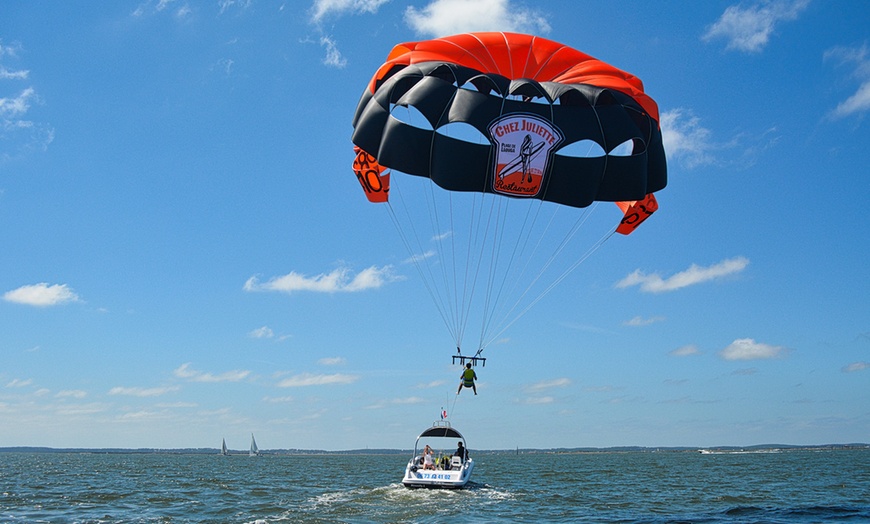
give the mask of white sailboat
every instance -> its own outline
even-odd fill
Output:
[[[226,444],[225,439],[222,439],[221,451],[220,454],[225,456],[228,455],[229,455],[228,449]]]
[[[254,437],[253,433],[252,432],[251,445],[249,455],[250,456],[258,456],[259,454],[259,450]]]

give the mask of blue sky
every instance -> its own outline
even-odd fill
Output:
[[[252,431],[263,449],[406,447],[445,408],[472,448],[790,444],[870,441],[870,240],[864,224],[870,193],[866,156],[870,135],[870,5],[863,1],[621,2],[486,0],[323,0],[299,2],[161,0],[124,2],[18,2],[0,8],[0,446],[171,447],[246,447]],[[560,41],[639,76],[661,110],[670,185],[658,194],[660,210],[631,236],[611,238],[485,350],[477,396],[454,392],[461,369],[450,362],[455,348],[383,206],[367,203],[351,170],[351,118],[368,80],[396,43],[476,30],[524,31]],[[615,208],[600,208],[601,222],[618,221]]]

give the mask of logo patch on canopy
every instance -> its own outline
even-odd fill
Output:
[[[494,192],[512,196],[527,197],[537,197],[544,185],[544,179],[547,174],[553,148],[563,140],[562,132],[549,122],[535,115],[527,114],[509,114],[494,121],[489,127],[489,133],[495,149],[495,162],[492,180],[492,188]]]

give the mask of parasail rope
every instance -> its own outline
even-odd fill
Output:
[[[525,253],[536,224],[543,208],[543,202],[539,200],[539,205],[533,207],[536,209],[534,216],[530,216],[533,206],[529,206],[521,231],[517,236],[517,242],[509,260],[511,261],[525,259],[525,263],[513,279],[513,283],[506,296],[516,296],[515,290],[519,285],[529,268],[533,255],[541,250],[541,243],[555,221],[556,211],[552,214],[540,234],[537,235],[537,241],[531,250],[531,254],[527,256]],[[565,235],[561,242],[549,257],[544,266],[540,268],[536,276],[530,279],[526,288],[519,296],[513,305],[505,311],[497,313],[495,307],[491,310],[485,326],[481,331],[479,345],[482,351],[490,323],[496,317],[501,318],[502,322],[510,316],[511,312],[517,308],[523,299],[556,259],[561,252],[566,248],[570,240],[577,232],[588,216],[588,209],[584,209],[580,217]],[[505,271],[497,293],[496,304],[501,304],[500,297],[511,274],[510,269]]]
[[[502,326],[500,330],[489,338],[486,342],[481,344],[481,351],[516,322],[546,295],[572,272],[582,263],[600,248],[617,231],[615,226],[603,236],[576,261],[569,267],[533,300],[522,309],[513,319]]]
[[[460,396],[458,392],[457,394],[454,395],[453,403],[452,404],[450,413],[448,414],[448,418],[453,416],[455,412],[456,404]]]
[[[513,320],[502,325],[498,332],[487,339],[488,328],[484,327],[481,332],[478,354],[482,352],[484,348],[504,332],[547,294],[582,262],[592,254],[608,239],[615,233],[615,227],[597,242],[578,260],[566,270],[530,303],[521,310]],[[502,316],[500,312],[499,317],[505,320],[515,311],[537,282],[542,278],[549,268],[574,237],[591,214],[589,210],[598,206],[597,200],[591,208],[584,208],[583,212],[574,225],[565,235],[558,247],[554,250],[545,264],[514,303]],[[549,230],[557,213],[554,212],[542,234],[538,237],[538,241],[532,253],[537,253],[541,241]],[[593,108],[593,113],[599,126],[600,135],[603,141],[605,135],[599,112]],[[526,264],[515,280],[515,284],[521,280],[532,257],[526,258]],[[601,176],[603,177],[607,167],[608,156],[605,155]],[[490,319],[496,317],[494,308],[489,315]],[[538,213],[543,205],[543,199],[538,207]],[[530,236],[534,225],[534,222],[528,231]],[[553,118],[553,106],[551,105],[551,121]],[[507,270],[504,274],[505,282],[508,277]],[[543,190],[546,194],[547,187]],[[500,287],[499,296],[502,292]]]
[[[401,227],[401,223],[392,205],[388,200],[387,207],[392,221],[404,245],[410,256],[410,260],[418,272],[425,287],[450,334],[455,337],[455,332],[445,313],[445,308],[443,304],[443,299],[436,289],[432,286],[427,278],[421,263],[421,259],[426,256],[419,254],[422,250],[416,252],[412,249],[412,245],[405,230]],[[422,246],[412,221],[408,220],[418,246]],[[410,216],[405,202],[400,197],[400,200],[404,206],[405,216]],[[428,268],[431,276],[431,267]]]
[[[556,217],[555,210],[540,235],[535,230],[544,206],[543,200],[536,206],[529,206],[509,257],[502,261],[508,250],[502,243],[508,230],[507,223],[512,199],[497,198],[485,192],[473,196],[464,263],[457,259],[455,204],[453,194],[446,192],[448,215],[441,217],[434,183],[426,184],[426,209],[432,230],[430,240],[437,243],[437,250],[426,250],[408,206],[400,191],[391,192],[400,202],[403,213],[402,220],[389,200],[387,204],[391,219],[413,263],[457,348],[461,348],[476,295],[481,292],[483,304],[477,355],[523,316],[615,233],[615,228],[606,234],[524,307],[519,307],[570,243],[590,215],[590,208],[586,208],[537,273],[528,279],[522,278],[529,271],[533,255],[541,250],[541,245]],[[515,296],[515,291],[524,281],[529,283],[511,306],[502,302],[502,297]],[[488,268],[484,268],[484,254],[489,254]],[[432,268],[435,263],[441,266],[439,272]],[[537,242],[530,242],[534,232]],[[485,284],[478,288],[479,279]],[[485,269],[489,275],[480,274]],[[530,255],[525,254],[530,247]]]
[[[502,319],[507,319],[510,315],[519,305],[537,283],[546,273],[552,264],[557,260],[560,255],[568,246],[573,238],[580,230],[591,215],[590,208],[585,208],[582,213],[571,227],[565,234],[560,242],[549,256],[547,260],[527,286],[509,310],[502,315]],[[547,231],[555,218],[555,213],[551,216],[550,221],[547,225]],[[540,241],[543,237],[543,234],[535,248],[536,252],[540,246]],[[594,210],[597,206],[596,202],[591,209]],[[582,258],[590,256],[586,254]]]

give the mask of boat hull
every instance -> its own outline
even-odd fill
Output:
[[[460,469],[448,470],[439,469],[433,470],[426,470],[414,465],[414,461],[411,461],[406,468],[403,480],[403,486],[410,488],[449,489],[460,489],[465,487],[469,483],[474,464],[473,460],[469,459],[463,465]]]

